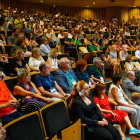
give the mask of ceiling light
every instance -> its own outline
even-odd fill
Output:
[[[89,7],[88,5],[87,7]]]
[[[136,7],[135,5],[134,7]]]
[[[43,2],[43,0],[39,1],[42,2]]]
[[[95,4],[95,2],[92,3]]]

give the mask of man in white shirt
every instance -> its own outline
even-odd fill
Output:
[[[138,49],[135,53],[136,58],[140,59],[140,46],[138,46]]]

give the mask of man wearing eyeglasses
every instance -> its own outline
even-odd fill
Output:
[[[135,73],[133,71],[129,71],[126,76],[127,77],[123,80],[122,85],[122,87],[125,93],[129,98],[131,100],[138,105],[140,105],[140,87],[135,86],[133,82],[134,82],[135,78],[136,80]]]

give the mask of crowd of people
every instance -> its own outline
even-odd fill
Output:
[[[0,118],[1,116],[0,128],[1,134],[5,133],[5,130],[1,127],[1,123],[4,125],[24,115],[34,111],[37,111],[48,104],[70,97],[69,111],[71,120],[78,118],[81,118],[82,123],[87,124],[85,131],[85,139],[91,140],[95,139],[102,140],[121,140],[121,136],[118,130],[113,125],[110,121],[114,121],[114,124],[119,124],[124,135],[127,127],[129,128],[129,134],[136,134],[140,133],[140,88],[133,83],[136,78],[140,79],[140,70],[133,62],[133,58],[140,59],[140,43],[139,39],[140,33],[140,28],[138,23],[127,23],[117,27],[117,22],[116,18],[106,22],[102,20],[98,21],[79,17],[70,18],[59,15],[50,16],[42,14],[37,14],[33,11],[28,13],[25,8],[20,14],[17,8],[14,10],[8,8],[6,17],[1,9],[0,14],[0,19],[1,31],[8,31],[12,30],[12,36],[7,37],[0,34],[0,43],[3,47],[7,45],[11,45],[10,55],[13,59],[13,61],[9,62],[7,57],[5,57],[0,54]],[[87,66],[87,62],[83,59],[78,60],[77,45],[82,45],[88,52],[92,53],[93,62],[92,65]],[[105,83],[109,81],[105,77],[105,69],[111,66],[113,67],[113,74],[111,78],[113,82],[110,86],[108,93],[109,96],[105,95],[106,89]],[[10,78],[12,72],[14,76],[17,76],[18,83],[14,87],[12,94],[2,79],[6,79]],[[58,59],[59,48],[63,45],[70,58],[64,57],[59,60]],[[120,61],[125,61],[124,68],[127,73],[125,78],[122,80]],[[75,61],[76,69],[76,73],[71,67],[70,59]],[[31,81],[31,74],[36,74],[35,81]],[[129,55],[127,51],[135,51],[135,56]],[[48,55],[47,62],[43,59],[42,55]],[[92,95],[89,95],[90,89],[88,88],[94,88]],[[135,35],[135,39],[130,40],[131,35]],[[25,61],[24,57],[29,57],[29,62]],[[98,52],[101,52],[100,56],[96,57]],[[115,109],[111,109],[111,105],[113,105]],[[128,113],[131,115],[129,120]],[[55,72],[52,75],[51,71]],[[125,139],[130,140],[130,137]]]

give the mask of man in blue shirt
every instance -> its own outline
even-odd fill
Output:
[[[36,76],[35,79],[35,84],[36,86],[43,96],[51,97],[52,101],[58,101],[65,98],[66,94],[64,92],[54,79],[54,78],[52,74],[50,74],[51,70],[51,69],[49,64],[45,62],[42,62],[39,67],[39,70],[42,72]]]
[[[88,66],[87,69],[88,72],[91,78],[92,76],[93,80],[98,81],[96,82],[104,83],[104,78],[103,77],[105,76],[104,65],[101,61],[102,60],[98,57],[95,57],[93,60],[93,65]]]
[[[56,70],[54,75],[55,79],[59,85],[63,90],[65,93],[71,93],[73,85],[77,83],[79,81],[72,69],[70,69],[70,60],[66,57],[64,57],[60,59],[59,62],[59,69]]]

